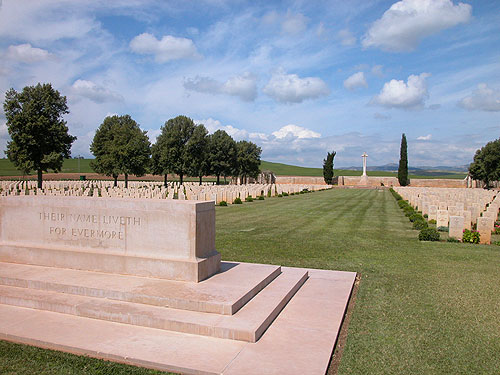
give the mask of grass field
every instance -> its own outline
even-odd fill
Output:
[[[261,170],[272,170],[276,175],[291,176],[323,176],[322,168],[310,168],[294,166],[285,164],[261,161]],[[95,173],[90,166],[91,159],[65,159],[61,173]],[[442,172],[429,171],[424,175],[409,175],[410,178],[440,178],[461,179],[465,178],[466,173]],[[21,176],[24,174],[16,169],[10,161],[4,158],[0,160],[0,176]],[[335,170],[335,176],[361,176],[361,171],[345,170]],[[397,173],[382,171],[367,171],[368,176],[388,176],[397,177]],[[187,180],[197,180],[188,178]]]
[[[326,191],[216,208],[217,222],[217,248],[225,260],[278,264],[290,266],[356,271],[362,277],[338,374],[497,374],[500,367],[500,327],[499,323],[500,299],[500,247],[439,242],[419,242],[415,231],[388,191],[338,189]],[[73,365],[73,356],[34,349],[20,351],[12,344],[3,343],[0,347],[0,373],[25,374],[42,373],[22,364],[33,363],[34,369],[44,368],[44,374],[67,374],[116,373],[111,371],[98,372],[82,368],[86,362],[91,370],[107,364],[99,361],[75,359],[74,364],[78,369],[72,372],[67,369]],[[135,374],[149,374],[148,370],[136,370]]]

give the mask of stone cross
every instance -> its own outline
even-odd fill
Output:
[[[363,162],[363,175],[361,176],[367,176],[366,171],[366,159],[368,156],[365,151],[363,155],[362,154]]]

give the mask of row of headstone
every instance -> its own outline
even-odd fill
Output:
[[[474,224],[480,235],[480,239],[481,243],[489,244],[491,241],[491,233],[495,230],[495,226],[500,208],[500,196],[497,191],[480,189],[452,188],[440,188],[394,187],[395,190],[416,209],[422,212],[422,215],[428,215],[428,220],[436,220],[436,227],[448,227],[450,237],[453,237],[461,240],[465,229],[471,230]]]
[[[122,182],[115,188],[113,181],[90,180],[86,181],[45,181],[42,189],[37,189],[37,181],[0,181],[0,195],[42,195],[65,196],[80,196],[116,198],[139,198],[162,199],[197,200],[213,200],[217,204],[224,201],[231,205],[237,197],[243,201],[249,197],[256,198],[260,196],[274,196],[285,193],[298,193],[304,190],[312,191],[321,190],[330,187],[325,185],[300,184],[259,184],[237,185],[215,185],[211,183],[200,183],[188,182],[181,185],[177,182],[168,182],[166,188],[162,182],[150,182],[130,181],[127,189]]]

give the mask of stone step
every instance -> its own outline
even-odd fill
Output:
[[[198,283],[190,283],[160,279],[131,276],[49,267],[0,262],[0,285],[12,286],[50,291],[94,297],[187,310],[232,315],[282,272],[280,266],[252,264],[248,263],[221,262],[221,271],[212,277]]]
[[[297,375],[301,374],[324,375],[327,369],[354,281],[355,273],[348,272],[308,270],[309,278],[282,311],[259,341],[253,343],[180,333],[70,315],[0,304],[0,339],[16,342],[150,368],[184,374],[263,375]],[[283,274],[287,271],[283,266]]]
[[[306,280],[308,276],[307,271],[292,269],[278,277],[259,293],[234,315],[224,315],[162,307],[130,302],[126,302],[101,298],[14,286],[0,285],[0,303],[9,305],[49,311],[146,327],[213,337],[253,342],[257,341],[263,333]]]

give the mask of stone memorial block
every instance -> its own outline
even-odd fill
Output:
[[[426,215],[427,214],[428,216],[429,208],[429,202],[427,201],[423,201],[422,206],[422,215]]]
[[[479,217],[477,220],[477,229],[480,235],[480,243],[485,244],[490,244],[491,242],[491,233],[494,228],[494,222],[491,218],[487,217]]]
[[[458,214],[458,210],[459,211],[457,207],[453,205],[454,206],[450,206],[449,204],[448,209],[448,211],[450,216],[459,216]]]
[[[29,196],[11,196],[0,198],[0,261],[67,268],[198,282],[217,272],[220,266],[220,255],[215,248],[215,208],[213,202],[205,202],[139,199],[77,197]]]
[[[447,210],[437,210],[437,219],[436,227],[448,227],[449,216]]]
[[[450,214],[449,221],[449,237],[453,237],[460,240],[462,239],[464,227],[464,217],[462,216],[451,216]]]

